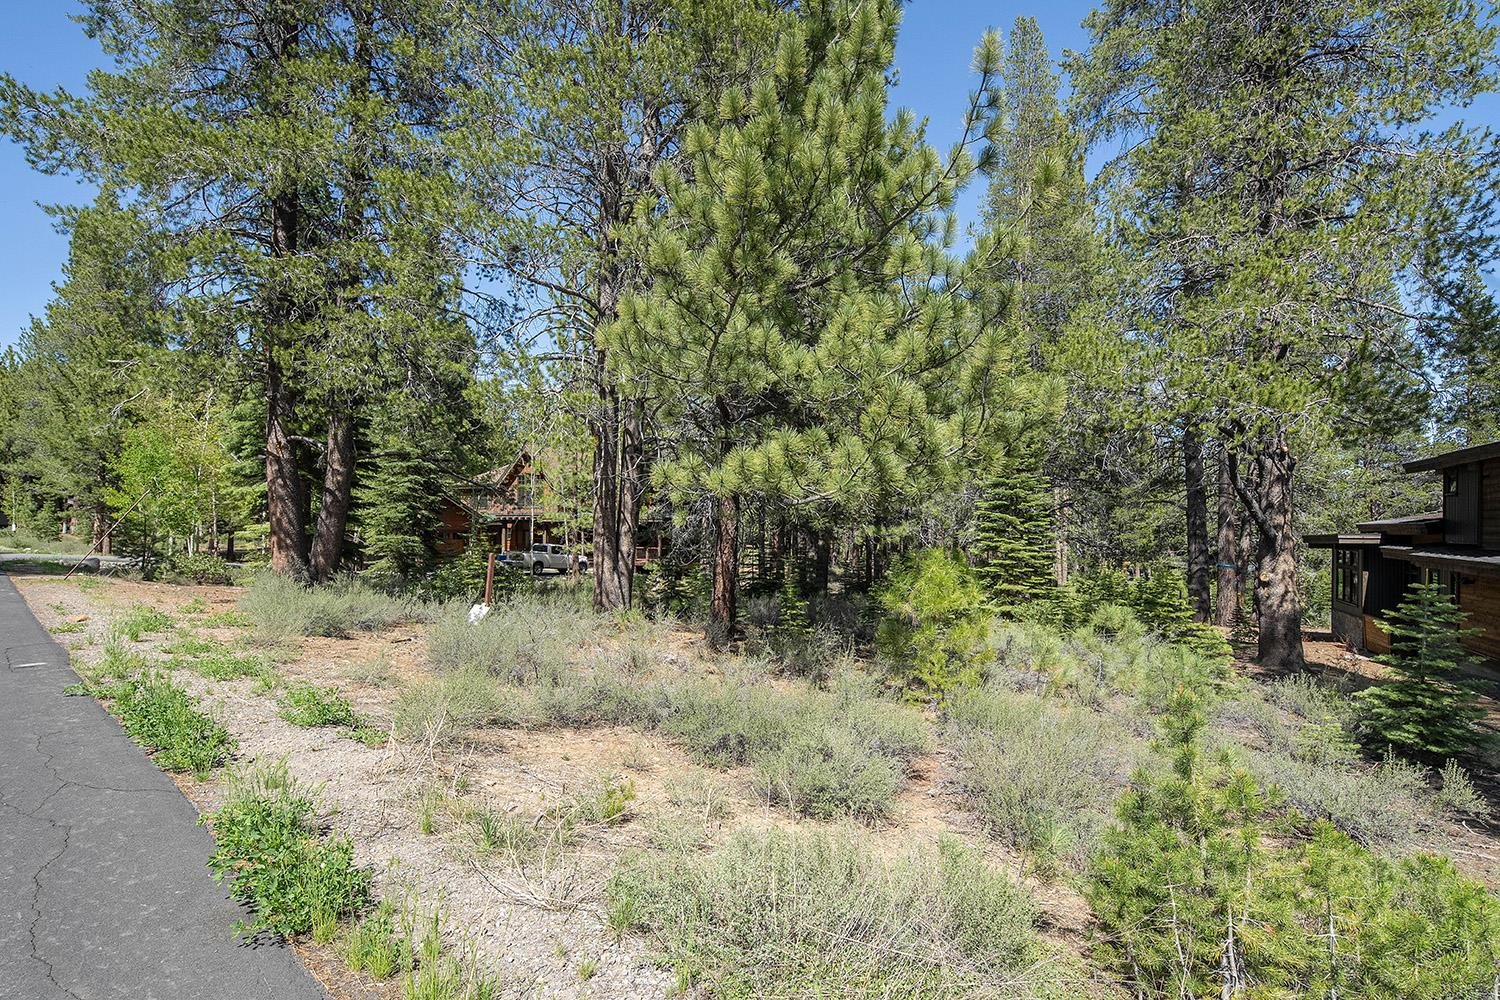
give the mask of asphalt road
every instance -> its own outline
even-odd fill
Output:
[[[0,666],[0,999],[15,1000],[324,1000],[325,995],[289,949],[278,943],[244,944],[232,928],[245,913],[228,899],[205,867],[213,845],[209,833],[198,825],[196,810],[91,698],[64,696],[63,688],[77,679],[68,665],[68,655],[36,621],[8,578],[0,573],[0,635],[5,657]]]

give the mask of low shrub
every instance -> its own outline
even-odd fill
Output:
[[[588,641],[598,627],[597,617],[563,601],[547,600],[528,594],[494,606],[488,616],[476,623],[468,622],[466,607],[451,607],[436,620],[429,634],[428,646],[430,661],[439,669],[453,671],[481,671],[516,684],[556,683],[570,673],[570,654]]]
[[[127,614],[115,623],[115,631],[134,642],[139,642],[147,636],[163,631],[171,627],[174,622],[170,615],[158,609],[143,605],[134,605]]]
[[[534,723],[541,718],[533,694],[502,684],[487,674],[471,670],[448,672],[428,681],[404,689],[396,702],[394,713],[394,730],[401,738],[419,742],[431,749],[436,749],[462,737],[466,731],[485,725],[517,725]]]
[[[729,684],[693,679],[673,687],[663,707],[659,724],[662,732],[710,766],[721,767],[745,765],[755,757],[785,745],[795,732],[795,712],[772,688],[750,684]]]
[[[375,589],[351,577],[318,587],[304,587],[282,575],[270,572],[260,572],[255,575],[242,604],[264,636],[274,640],[302,636],[346,637],[359,631],[376,631],[396,625],[429,620],[433,614],[430,607],[415,599],[395,596]]]
[[[900,783],[900,769],[892,759],[881,755],[848,729],[829,727],[800,733],[778,748],[759,755],[754,763],[755,787],[771,801],[816,818],[850,817],[874,821],[888,815]]]
[[[1001,840],[1031,855],[1045,874],[1058,862],[1083,867],[1108,823],[1113,801],[1131,764],[1130,740],[1104,716],[1041,695],[1005,691],[992,687],[961,692],[950,698],[945,742],[961,766],[960,786],[987,826]]]
[[[283,692],[280,699],[279,715],[286,721],[294,725],[307,728],[340,726],[353,728],[359,725],[359,720],[350,703],[336,691],[312,684],[289,685]]]
[[[312,791],[294,779],[283,761],[273,764],[258,763],[231,775],[227,802],[208,818],[216,842],[209,864],[216,878],[229,884],[230,895],[250,906],[254,918],[240,924],[247,937],[263,931],[284,936],[302,934],[362,909],[368,901],[371,874],[353,863],[353,845],[347,837],[322,838],[314,822],[316,800]]]
[[[611,927],[650,931],[685,989],[698,988],[711,997],[738,998],[808,995],[812,983],[818,995],[854,998],[939,998],[1006,995],[1000,983],[1012,984],[1013,994],[1023,994],[1041,950],[1034,929],[1034,915],[1029,896],[1009,879],[986,866],[976,852],[947,839],[937,849],[902,862],[886,863],[847,839],[773,831],[765,834],[740,833],[723,846],[702,854],[667,852],[645,855],[626,865],[608,884]]]
[[[176,555],[165,561],[159,572],[162,576],[171,581],[204,585],[227,585],[233,582],[234,572],[228,563],[219,556],[207,553]]]
[[[1490,814],[1488,802],[1475,788],[1467,772],[1454,761],[1449,759],[1440,772],[1441,785],[1435,794],[1435,800],[1439,806],[1454,813],[1486,819]]]
[[[147,671],[134,677],[120,681],[99,693],[112,699],[111,708],[128,734],[153,755],[155,762],[166,771],[191,771],[200,779],[225,762],[236,748],[236,741],[221,724],[196,708],[193,698],[163,674]]]

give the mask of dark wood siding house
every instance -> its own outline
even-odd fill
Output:
[[[464,552],[472,538],[484,538],[488,550],[500,552],[529,550],[533,544],[579,545],[581,532],[568,526],[544,501],[546,478],[527,453],[522,453],[511,465],[452,483],[442,498],[436,549],[440,557],[455,557]]]
[[[1378,621],[1398,604],[1407,588],[1416,581],[1437,582],[1449,589],[1467,616],[1467,626],[1482,631],[1465,643],[1473,653],[1500,663],[1500,441],[1404,464],[1406,473],[1440,473],[1443,478],[1443,510],[1413,516],[1364,522],[1351,533],[1305,536],[1309,546],[1332,550],[1332,625],[1335,636],[1361,651],[1381,653],[1389,650],[1389,641]]]

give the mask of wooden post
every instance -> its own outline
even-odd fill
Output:
[[[484,603],[487,607],[491,605],[492,597],[495,566],[495,554],[493,551],[488,554],[486,580],[484,594]]]

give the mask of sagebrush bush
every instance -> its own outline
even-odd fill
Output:
[[[483,620],[470,624],[467,618],[467,607],[449,607],[437,618],[428,636],[429,658],[440,670],[478,670],[514,683],[527,684],[561,681],[570,670],[572,653],[589,642],[598,627],[597,615],[579,610],[571,601],[546,599],[533,595],[522,595],[495,606]]]
[[[397,596],[377,590],[351,576],[322,586],[305,587],[279,574],[263,571],[256,574],[242,603],[262,634],[272,640],[304,636],[346,637],[360,631],[376,631],[397,625],[431,620],[434,608],[414,598]]]
[[[900,783],[901,773],[895,761],[876,752],[850,729],[827,727],[800,733],[778,748],[760,754],[754,761],[755,787],[771,801],[814,818],[850,817],[874,821],[888,815]]]
[[[471,670],[457,670],[403,689],[394,708],[394,727],[398,736],[424,744],[430,749],[435,749],[462,738],[465,732],[484,725],[520,725],[533,723],[539,719],[533,695],[498,682],[487,673]]]
[[[1041,952],[1028,893],[985,864],[976,852],[952,841],[905,861],[885,862],[845,838],[777,832],[739,835],[706,854],[655,853],[628,864],[609,882],[610,923],[618,930],[637,929],[651,932],[682,982],[718,999],[808,995],[923,1000],[961,996],[1025,995]]]
[[[152,754],[157,765],[168,771],[191,771],[200,779],[225,762],[236,748],[236,741],[221,724],[197,708],[193,698],[164,674],[147,671],[119,682],[97,692],[112,700],[111,708],[126,732]]]
[[[1045,873],[1060,862],[1081,868],[1095,848],[1134,757],[1127,735],[1105,716],[1040,695],[990,688],[958,692],[948,702],[949,721],[944,742],[961,765],[960,786],[987,826],[998,838],[1032,855]]]
[[[347,837],[321,838],[315,823],[315,794],[291,776],[284,761],[272,764],[258,763],[231,774],[226,804],[206,818],[214,833],[215,849],[208,862],[216,878],[229,884],[230,895],[251,907],[254,918],[241,924],[247,936],[265,931],[280,935],[300,934],[364,908],[369,896],[371,874],[353,863],[353,845]]]

